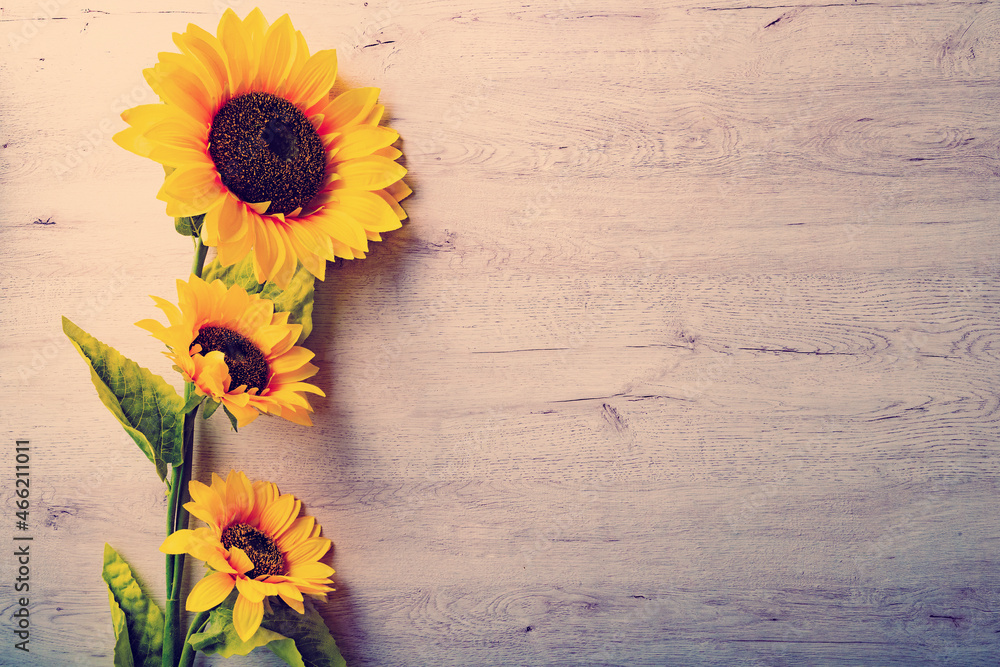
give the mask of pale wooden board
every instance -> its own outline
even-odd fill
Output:
[[[314,348],[324,391],[313,430],[262,419],[237,436],[216,418],[199,430],[196,477],[237,467],[301,497],[335,543],[338,592],[321,608],[350,665],[992,665],[1000,654],[998,407],[1000,403],[1000,194],[999,9],[994,3],[737,3],[730,0],[598,3],[570,0],[531,3],[369,0],[330,5],[304,1],[261,5],[270,20],[286,10],[314,48],[338,48],[342,86],[378,85],[407,157],[410,221],[360,262],[337,263],[317,290]],[[96,399],[82,362],[60,333],[61,314],[178,384],[157,344],[131,323],[156,314],[147,295],[171,296],[191,254],[154,198],[163,172],[111,144],[121,108],[155,101],[139,74],[189,21],[212,29],[224,4],[162,1],[141,10],[117,0],[99,5],[9,2],[0,11],[0,248],[3,263],[2,432],[32,441],[32,654],[16,653],[5,629],[0,664],[108,664],[112,638],[99,568],[104,541],[118,547],[161,601],[163,494],[150,467]],[[10,557],[2,558],[4,627],[13,604]],[[266,652],[228,664],[280,664]]]

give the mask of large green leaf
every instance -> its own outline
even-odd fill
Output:
[[[109,588],[113,622],[117,640],[115,648],[115,666],[160,667],[161,661],[164,621],[163,612],[136,582],[128,565],[110,545],[105,544],[103,578]],[[118,614],[124,614],[124,624],[121,618]],[[124,630],[125,642],[121,641]]]
[[[167,464],[179,465],[182,461],[183,411],[186,403],[166,381],[102,343],[63,316],[63,330],[90,366],[92,380],[100,399],[118,420],[137,445],[155,466],[161,480],[165,479]]]
[[[322,618],[307,600],[305,604],[306,614],[299,614],[277,598],[270,598],[272,613],[265,613],[261,627],[246,643],[239,638],[232,624],[232,608],[238,594],[235,590],[221,605],[212,610],[204,631],[192,635],[188,640],[196,650],[225,657],[236,655],[245,656],[258,647],[265,646],[292,667],[346,667],[346,663]]]
[[[135,667],[128,634],[126,627],[126,616],[109,588],[109,602],[111,610],[112,623],[116,642],[114,649],[113,662],[114,667]]]
[[[257,283],[252,264],[252,256],[248,255],[245,259],[229,267],[223,267],[216,258],[203,269],[202,276],[207,283],[219,278],[227,287],[237,283],[250,294],[258,294],[274,302],[276,311],[289,313],[289,322],[301,324],[303,328],[298,340],[299,345],[311,334],[314,299],[314,276],[299,263],[295,273],[284,290],[279,289],[273,282]]]
[[[232,624],[233,605],[238,594],[235,589],[227,600],[211,611],[208,622],[202,632],[192,634],[188,641],[195,649],[207,654],[217,654],[226,658],[236,655],[245,656],[255,649],[273,641],[287,639],[281,635],[261,626],[248,641],[241,640]]]
[[[264,617],[262,626],[285,636],[287,640],[277,641],[267,644],[269,649],[293,667],[346,667],[346,661],[341,655],[335,641],[321,616],[315,610],[307,599],[305,605],[305,614],[300,614],[281,601],[272,605],[273,613]]]

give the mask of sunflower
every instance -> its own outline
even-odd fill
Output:
[[[303,425],[312,425],[308,414],[312,410],[303,392],[325,395],[318,387],[302,381],[318,373],[318,368],[309,362],[315,354],[305,348],[294,345],[302,329],[301,324],[288,324],[288,312],[274,312],[274,303],[257,295],[250,295],[238,284],[227,289],[221,279],[208,283],[193,274],[188,282],[177,280],[178,307],[163,298],[152,297],[168,318],[170,327],[150,318],[136,323],[167,345],[171,351],[164,353],[173,360],[186,381],[192,382],[197,393],[221,403],[236,419],[239,427],[250,423],[261,413],[272,414]]]
[[[159,53],[159,62],[143,74],[163,103],[141,105],[125,111],[121,117],[131,126],[113,137],[121,147],[162,164],[169,172],[158,195],[171,217],[205,215],[201,233],[204,244],[217,247],[221,264],[230,266],[251,253],[257,282],[272,280],[283,288],[293,275],[297,261],[322,281],[326,260],[364,258],[369,242],[382,240],[380,234],[400,227],[406,215],[398,202],[412,192],[401,180],[407,170],[395,161],[403,154],[392,146],[399,133],[379,124],[385,108],[378,103],[378,88],[358,88],[329,99],[337,68],[335,49],[310,54],[301,32],[296,31],[286,14],[270,26],[258,8],[241,21],[231,8],[220,19],[216,36],[192,24],[173,38],[182,53]]]
[[[240,638],[246,641],[256,632],[263,618],[265,597],[277,595],[300,614],[304,612],[303,593],[322,598],[332,589],[330,577],[334,569],[319,561],[331,548],[331,540],[319,536],[321,528],[311,516],[298,517],[302,503],[289,494],[280,495],[274,483],[260,481],[250,482],[244,473],[232,470],[225,481],[213,472],[211,487],[195,480],[188,483],[192,501],[183,505],[191,514],[206,523],[207,527],[179,530],[168,536],[159,550],[166,554],[188,554],[205,562],[212,571],[193,587],[186,601],[186,610],[194,612],[207,611],[222,603],[235,587],[240,592],[233,608],[233,624]]]

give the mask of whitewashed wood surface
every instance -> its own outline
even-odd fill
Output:
[[[318,288],[314,348],[324,391],[313,429],[262,419],[236,436],[219,417],[199,432],[196,478],[237,467],[300,497],[334,543],[338,590],[321,609],[350,665],[996,665],[1000,659],[1000,417],[1000,90],[1000,4],[988,2],[662,0],[528,0],[351,0],[261,4],[271,21],[287,11],[314,49],[338,48],[342,86],[379,85],[410,169],[409,221],[362,261],[336,264]],[[83,363],[59,331],[61,314],[179,385],[157,343],[132,323],[157,314],[148,294],[170,296],[190,265],[190,250],[155,199],[163,171],[111,144],[121,108],[155,101],[140,74],[190,21],[213,30],[225,4],[178,0],[149,3],[14,0],[0,8],[0,202],[2,406],[4,535],[13,535],[13,440],[32,441],[31,655],[12,649],[13,557],[2,556],[0,662],[7,665],[108,665],[113,641],[100,565],[104,542],[114,544],[162,602],[163,491],[148,463],[98,402]],[[225,664],[279,665],[267,652]]]

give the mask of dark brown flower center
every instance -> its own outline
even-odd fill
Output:
[[[252,579],[262,575],[282,575],[284,568],[284,557],[273,540],[262,532],[246,524],[238,523],[229,526],[222,533],[221,542],[226,549],[237,547],[244,551],[255,566],[244,575]]]
[[[202,327],[190,347],[200,344],[202,356],[214,351],[221,351],[224,355],[224,360],[228,368],[231,381],[229,389],[234,390],[243,385],[247,385],[247,391],[254,388],[260,391],[267,387],[270,370],[264,355],[256,345],[244,336],[227,328],[214,326]]]
[[[242,200],[249,203],[271,202],[267,213],[288,213],[306,205],[321,188],[325,177],[326,157],[324,146],[313,125],[299,109],[285,99],[267,93],[255,92],[232,98],[219,110],[213,120],[209,136],[209,151],[224,185]]]

